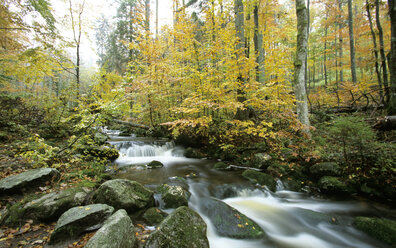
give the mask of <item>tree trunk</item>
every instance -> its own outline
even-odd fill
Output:
[[[389,59],[389,69],[391,74],[390,77],[390,92],[389,90],[390,97],[387,108],[388,110],[388,114],[396,114],[396,7],[395,0],[388,0],[389,10],[391,25],[391,49]]]
[[[256,81],[260,83],[264,83],[265,81],[265,69],[264,65],[265,57],[263,43],[263,35],[261,31],[260,32],[259,19],[259,4],[261,3],[256,3],[254,7],[254,23],[255,27],[254,34],[254,42],[257,66],[256,67]]]
[[[156,0],[156,39],[158,39],[158,33],[159,25],[159,21],[158,23],[159,19],[158,10],[159,10],[158,5],[158,0]]]
[[[376,0],[376,22],[378,30],[379,40],[380,49],[381,63],[383,75],[383,82],[385,89],[385,102],[388,103],[390,95],[389,91],[388,74],[387,68],[386,59],[384,48],[384,44],[383,31],[380,21],[380,15],[379,0]]]
[[[308,30],[308,17],[307,8],[305,4],[305,0],[296,0],[297,27],[297,47],[295,65],[295,70],[294,89],[296,97],[297,113],[298,118],[304,126],[304,132],[308,134],[310,133],[309,129],[310,125],[308,114],[308,108],[306,91],[305,86],[305,80],[306,82],[305,73],[306,70],[305,65],[306,65],[305,60],[307,56]]]
[[[355,85],[357,83],[356,68],[355,49],[354,40],[353,21],[352,2],[352,0],[348,0],[348,23],[349,29],[350,47],[350,51],[351,71],[352,81]]]
[[[244,24],[244,8],[242,0],[235,0],[234,5],[235,17],[236,39],[237,37],[236,48],[237,60],[239,60],[239,57],[244,55],[245,53],[244,49],[246,49],[245,45]],[[237,102],[243,103],[247,100],[243,88],[245,81],[244,74],[243,76],[241,71],[237,79],[239,84],[237,91]],[[236,118],[240,120],[247,120],[249,116],[248,110],[246,107],[245,109],[237,108]],[[243,67],[240,64],[239,67]]]
[[[326,14],[325,19],[326,23],[325,28],[325,35],[324,52],[324,59],[323,64],[324,74],[325,86],[329,85],[328,84],[327,66],[327,43],[328,27],[327,23],[328,15],[327,4],[326,7]]]
[[[375,69],[377,77],[379,89],[379,93],[381,101],[384,102],[383,87],[381,75],[379,67],[378,58],[378,50],[375,32],[374,31],[372,20],[371,13],[370,11],[371,7],[368,1],[369,0],[366,0],[366,10],[370,26],[371,33],[373,40],[374,51],[375,61]]]
[[[145,0],[145,28],[147,32],[150,31],[150,0]]]
[[[342,82],[344,81],[343,74],[343,61],[342,63],[343,57],[343,44],[342,27],[343,29],[342,20],[342,4],[341,0],[338,0],[338,4],[340,13],[338,18],[339,18],[339,55],[340,59],[339,60],[339,64],[340,68],[339,73],[340,74],[339,77],[340,82]]]

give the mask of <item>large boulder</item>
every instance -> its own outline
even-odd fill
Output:
[[[67,211],[61,215],[55,227],[54,231],[51,235],[50,244],[54,244],[59,242],[77,237],[85,232],[92,231],[99,229],[103,224],[106,219],[114,212],[114,208],[110,206],[103,204],[92,204],[94,205],[81,206],[72,208]]]
[[[167,213],[157,208],[153,207],[151,208],[149,208],[142,216],[145,221],[150,225],[157,225],[163,221],[168,215]]]
[[[135,236],[133,223],[125,210],[121,209],[108,218],[103,225],[87,243],[84,247],[87,248],[128,248],[135,247],[136,243],[136,236]]]
[[[201,209],[205,215],[207,215],[211,220],[215,228],[218,235],[238,239],[259,239],[264,237],[265,233],[259,225],[249,218],[234,208],[219,200],[211,198],[205,201]]]
[[[200,216],[194,211],[187,207],[183,206],[178,208],[163,221],[155,231],[151,233],[146,243],[145,248],[168,248],[172,247],[185,248],[209,248],[209,243],[206,234],[207,227],[206,224]]]
[[[188,191],[186,191],[183,187],[174,185],[162,184],[164,185],[162,185],[158,187],[158,191],[160,192],[166,208],[176,208],[182,206],[187,206],[188,204],[188,200],[191,195]]]
[[[18,192],[30,189],[41,186],[45,186],[48,181],[55,180],[59,178],[60,174],[57,169],[49,168],[38,168],[40,169],[35,169],[27,171],[17,175],[10,176],[0,180],[0,195],[3,194]]]
[[[370,236],[381,241],[388,244],[392,247],[396,248],[396,222],[391,220],[373,217],[356,217],[354,221],[354,225],[360,230],[366,233]]]
[[[274,178],[270,175],[254,170],[247,170],[243,172],[242,175],[244,177],[253,183],[258,183],[258,184],[267,186],[271,191],[275,191],[276,187],[276,182]]]
[[[318,182],[318,186],[321,191],[326,193],[343,194],[348,193],[348,189],[347,185],[343,182],[338,179],[340,178],[329,176],[323,176]]]
[[[107,204],[117,209],[125,209],[129,214],[134,213],[140,210],[154,206],[154,199],[153,195],[154,193],[137,182],[125,179],[115,179],[106,182],[101,185],[96,191],[93,197],[94,202]]]
[[[311,174],[317,177],[328,176],[340,176],[341,174],[341,169],[338,163],[332,162],[321,162],[323,163],[318,163],[310,167],[310,170]]]
[[[83,205],[86,197],[90,190],[86,188],[70,188],[65,190],[44,195],[40,198],[32,201],[24,205],[25,214],[25,218],[31,218],[35,220],[46,221],[50,221],[55,220],[61,216],[64,212],[73,207],[79,206]]]

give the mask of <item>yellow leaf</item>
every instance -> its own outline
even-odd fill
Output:
[[[92,209],[88,207],[86,208],[85,209],[85,210],[89,210]]]

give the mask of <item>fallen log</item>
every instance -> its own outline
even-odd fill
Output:
[[[378,119],[376,124],[373,127],[378,130],[385,131],[395,130],[396,128],[396,116],[386,116],[383,118]]]
[[[145,129],[147,130],[151,128],[150,127],[145,125],[133,123],[125,121],[114,119],[113,121],[117,123],[133,127]]]

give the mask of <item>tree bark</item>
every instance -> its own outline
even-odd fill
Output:
[[[375,64],[375,69],[377,77],[379,89],[379,93],[381,101],[384,102],[383,87],[381,75],[379,67],[378,58],[378,50],[375,32],[374,31],[372,20],[371,13],[370,11],[371,7],[368,1],[369,0],[366,0],[366,10],[370,26],[371,34],[373,41],[374,50]]]
[[[328,27],[327,23],[328,15],[327,4],[326,7],[326,11],[325,22],[326,20],[325,29],[325,35],[324,52],[323,66],[324,72],[325,86],[329,85],[328,84],[327,66],[327,41],[328,31]]]
[[[396,7],[395,0],[388,0],[389,11],[391,24],[391,49],[389,59],[389,69],[391,74],[390,77],[390,88],[389,94],[390,97],[387,108],[388,112],[389,115],[396,114]]]
[[[147,32],[150,31],[150,0],[145,0],[145,28]]]
[[[158,39],[158,35],[159,23],[159,18],[158,11],[159,9],[158,4],[158,0],[156,0],[156,37],[155,35],[156,39]]]
[[[265,69],[264,65],[265,57],[263,43],[263,35],[261,31],[260,32],[259,19],[259,6],[259,2],[255,4],[253,12],[254,12],[254,23],[255,27],[254,34],[254,42],[256,57],[256,64],[257,62],[256,71],[256,81],[260,83],[264,83],[265,81]]]
[[[343,57],[343,44],[342,27],[343,29],[342,20],[342,4],[341,0],[338,0],[339,12],[340,10],[339,19],[339,24],[338,22],[339,28],[339,64],[340,68],[339,73],[339,78],[340,82],[342,82],[344,81],[343,72],[343,61],[342,63]]]
[[[305,0],[296,0],[297,27],[297,47],[295,64],[294,86],[295,96],[296,94],[297,115],[299,120],[304,126],[304,132],[308,134],[310,133],[309,129],[310,123],[308,116],[308,108],[306,91],[305,86],[305,82],[306,80],[305,75],[306,65],[305,60],[307,56],[308,32],[308,17],[307,8],[305,4]]]
[[[380,20],[380,13],[379,0],[376,0],[376,22],[378,30],[379,41],[380,49],[381,63],[383,75],[383,82],[385,90],[385,103],[389,102],[390,93],[389,92],[388,73],[387,68],[386,57],[384,49],[384,44],[383,31]]]
[[[355,48],[354,40],[353,21],[352,2],[352,0],[348,0],[348,23],[349,29],[350,47],[350,51],[351,71],[352,81],[355,85],[357,83],[356,68]]]

